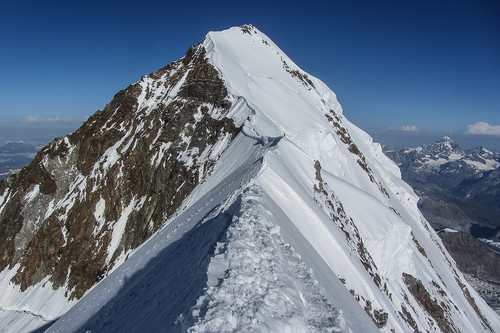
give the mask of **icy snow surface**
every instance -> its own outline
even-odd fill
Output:
[[[25,291],[21,292],[20,287],[13,284],[11,280],[18,270],[18,264],[11,269],[7,269],[0,273],[0,286],[10,286],[5,288],[1,288],[0,299],[1,304],[7,304],[5,308],[0,308],[0,331],[5,332],[30,332],[40,327],[49,324],[67,311],[77,301],[68,301],[65,296],[66,288],[62,287],[55,290],[52,289],[52,283],[48,281],[48,277],[33,286],[28,287]]]
[[[208,290],[198,301],[193,313],[199,321],[187,331],[192,332],[266,331],[275,332],[321,332],[338,332],[344,328],[345,323],[340,310],[335,308],[328,302],[319,289],[310,269],[302,261],[300,257],[289,244],[285,243],[279,232],[280,228],[271,222],[274,218],[273,214],[260,203],[262,197],[259,188],[253,184],[243,195],[240,216],[235,216],[227,232],[225,241],[217,244],[215,255],[210,262],[208,269]]]
[[[301,237],[288,236],[285,240],[302,255],[302,259],[314,270],[319,256],[330,269],[329,273],[317,275],[319,285],[325,285],[335,276],[345,281],[345,286],[360,298],[360,306],[389,315],[387,322],[380,325],[382,330],[406,331],[412,328],[400,316],[402,306],[414,310],[413,318],[420,330],[436,331],[437,325],[416,300],[412,298],[402,280],[402,273],[410,274],[419,279],[437,302],[449,303],[448,313],[454,329],[462,331],[480,331],[485,329],[457,282],[467,284],[455,269],[451,259],[443,250],[443,246],[422,217],[416,206],[417,198],[411,189],[400,180],[399,170],[382,152],[379,144],[373,144],[370,137],[343,117],[341,108],[333,92],[320,81],[304,73],[265,35],[251,27],[247,33],[237,27],[225,31],[209,33],[204,43],[209,59],[221,71],[223,79],[235,100],[244,100],[253,114],[244,124],[246,132],[265,137],[282,137],[275,150],[265,155],[262,170],[254,181],[275,205],[275,209],[284,212],[282,219],[275,218],[272,223],[294,225]],[[323,179],[327,200],[338,200],[339,206],[335,211],[318,205],[313,190],[318,172]],[[495,327],[500,328],[499,319],[471,289],[482,312]],[[332,222],[332,218],[338,217],[341,208],[348,215],[344,223],[351,223],[354,227],[343,226],[344,230]],[[363,264],[357,259],[353,259],[353,252],[362,257],[365,250],[368,254]],[[303,250],[304,242],[309,243],[316,253]],[[441,288],[447,288],[451,295],[446,297],[439,293]],[[320,162],[321,171],[315,170],[315,161]],[[329,121],[328,117],[335,119],[337,130]],[[336,307],[338,301],[330,297],[329,301]],[[369,169],[361,165],[364,160]],[[350,236],[343,235],[349,229]]]

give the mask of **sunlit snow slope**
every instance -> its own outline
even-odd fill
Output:
[[[85,331],[97,332],[152,331],[226,332],[237,331],[282,332],[368,332],[380,330],[386,332],[500,332],[500,319],[468,285],[445,250],[441,242],[417,209],[417,197],[401,179],[397,166],[387,158],[369,136],[346,120],[334,93],[320,81],[302,71],[265,35],[251,25],[208,34],[202,44],[208,60],[218,71],[227,89],[232,105],[226,116],[244,126],[216,163],[211,175],[197,186],[172,218],[155,234],[48,329],[49,332]]]
[[[439,240],[418,211],[416,204],[417,198],[406,184],[402,182],[396,166],[383,155],[378,144],[373,144],[369,136],[348,122],[343,116],[335,96],[323,83],[300,70],[287,56],[262,33],[250,26],[209,34],[204,43],[211,61],[221,72],[231,94],[236,98],[243,98],[253,113],[246,125],[247,131],[259,136],[283,136],[276,150],[265,155],[263,171],[251,182],[259,186],[268,199],[264,203],[273,212],[279,209],[281,217],[272,221],[282,229],[286,240],[301,254],[302,258],[315,272],[321,286],[336,275],[378,326],[384,330],[463,331],[499,330],[499,320],[462,278]],[[315,267],[320,259],[332,270],[324,275]],[[342,310],[342,304],[331,297],[332,304]],[[303,250],[304,244],[310,245],[316,253]],[[287,235],[287,230],[297,229],[293,235]]]

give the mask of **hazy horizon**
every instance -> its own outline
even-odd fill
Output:
[[[387,128],[363,128],[355,124],[369,134],[373,139],[373,141],[381,144],[399,148],[412,148],[426,144],[430,144],[445,136],[449,136],[459,144],[462,149],[469,149],[482,146],[491,151],[500,152],[500,137],[492,135],[476,135],[455,131],[404,131],[399,129]],[[47,143],[58,137],[64,136],[78,129],[83,123],[84,119],[78,120],[77,119],[55,120],[42,120],[38,119],[38,121],[15,120],[5,121],[7,120],[0,121],[0,147],[8,142],[17,142],[21,141],[34,144]]]

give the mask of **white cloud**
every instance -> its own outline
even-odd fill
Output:
[[[477,123],[470,125],[468,125],[468,130],[464,133],[467,134],[471,134],[475,135],[479,134],[486,135],[499,135],[500,137],[500,125],[489,125],[488,123],[484,122],[477,122]]]
[[[38,115],[28,115],[23,118],[23,121],[28,122],[41,122],[43,118]]]
[[[67,122],[65,123],[72,122],[81,122],[85,121],[88,117],[43,117],[39,115],[28,115],[22,118],[23,122],[34,123],[60,123]]]
[[[419,130],[417,126],[415,125],[407,125],[409,126],[405,126],[401,127],[401,131],[410,132],[418,132]]]

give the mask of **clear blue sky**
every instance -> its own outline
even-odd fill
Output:
[[[349,120],[366,129],[414,130],[464,133],[469,125],[484,122],[488,123],[486,130],[500,131],[500,110],[500,2],[496,0],[446,1],[233,1],[16,1],[0,2],[0,121],[28,120],[35,122],[81,119],[104,107],[116,92],[149,73],[183,56],[190,45],[200,42],[209,30],[220,30],[250,22],[269,36],[304,70],[324,81],[337,95]]]

